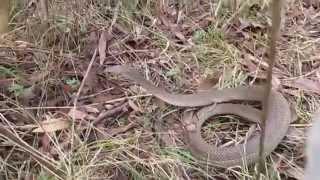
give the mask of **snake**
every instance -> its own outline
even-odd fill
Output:
[[[169,92],[163,88],[155,85],[144,77],[137,69],[129,65],[114,65],[106,68],[106,72],[120,75],[130,80],[139,85],[149,93],[167,103],[175,106],[191,108],[197,107],[201,108],[195,112],[190,111],[184,114],[182,118],[185,128],[184,133],[187,138],[187,146],[193,156],[201,160],[222,168],[227,168],[236,166],[251,165],[255,163],[259,160],[259,146],[261,133],[256,133],[248,138],[243,142],[233,146],[221,147],[217,147],[206,142],[201,134],[201,129],[204,123],[211,117],[219,115],[234,115],[239,117],[243,120],[260,123],[262,116],[262,111],[248,105],[234,103],[239,101],[258,102],[262,103],[264,98],[266,87],[262,85],[242,86],[233,88],[215,89],[211,89],[190,94],[179,94]],[[275,90],[271,90],[268,102],[269,107],[267,113],[267,117],[265,127],[264,150],[263,156],[265,157],[272,153],[281,142],[285,136],[292,121],[292,114],[290,106],[288,102],[283,95]]]

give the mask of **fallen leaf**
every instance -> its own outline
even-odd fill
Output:
[[[82,120],[84,119],[89,115],[85,112],[83,112],[79,110],[77,110],[73,108],[69,111],[68,115],[71,117],[71,118],[79,120]]]
[[[106,57],[106,50],[107,44],[106,33],[104,32],[102,32],[100,37],[98,46],[99,52],[100,64],[104,64],[103,63]]]
[[[106,32],[102,32],[100,36],[99,42],[98,45],[99,54],[100,62],[101,66],[103,64],[106,57],[106,52],[108,40],[109,42],[112,38],[112,37],[111,33]]]
[[[70,126],[70,122],[65,120],[61,118],[53,118],[40,122],[40,126],[32,131],[32,132],[37,133],[50,132],[54,132],[60,130],[66,129]]]
[[[85,106],[84,108],[87,112],[92,113],[99,113],[100,112],[99,109],[98,109],[95,107],[89,106]]]

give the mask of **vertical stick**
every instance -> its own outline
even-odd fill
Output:
[[[9,15],[10,4],[10,0],[0,0],[0,35],[1,35],[7,32],[8,31]]]
[[[257,173],[258,179],[260,178],[260,174],[265,172],[265,161],[264,148],[265,130],[266,122],[268,117],[269,107],[269,100],[270,94],[272,87],[272,70],[276,60],[276,45],[277,39],[280,33],[281,11],[281,9],[282,5],[281,0],[273,0],[271,8],[272,8],[272,26],[270,31],[269,50],[269,63],[268,61],[269,66],[267,72],[267,82],[265,91],[265,95],[263,103],[263,115],[261,125],[261,134],[259,150],[259,156],[260,158],[258,166],[258,175]]]
[[[48,4],[47,0],[40,0],[40,11],[43,17],[42,21],[43,20],[46,24],[47,23],[49,15],[48,8]]]

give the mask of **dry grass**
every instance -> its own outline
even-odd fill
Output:
[[[185,143],[181,137],[180,109],[163,103],[145,93],[139,87],[103,72],[104,66],[114,64],[133,64],[140,67],[148,78],[156,84],[161,85],[174,92],[192,92],[208,78],[215,80],[210,84],[222,88],[258,83],[264,80],[267,43],[267,24],[270,20],[264,10],[259,10],[259,4],[250,4],[235,12],[225,4],[215,4],[210,1],[197,1],[192,4],[184,4],[181,0],[178,10],[172,3],[162,10],[156,1],[146,0],[125,1],[75,0],[71,1],[49,1],[49,20],[43,20],[43,9],[36,8],[38,4],[18,7],[12,11],[11,32],[1,40],[0,55],[0,111],[4,116],[0,119],[4,125],[9,126],[26,141],[36,149],[57,162],[57,167],[63,169],[71,179],[248,179],[252,179],[255,171],[252,167],[217,169],[207,163],[197,161],[185,147]],[[293,123],[287,136],[267,161],[268,172],[267,179],[298,179],[301,175],[304,165],[304,151],[305,131],[310,123],[310,115],[318,106],[320,90],[315,88],[319,77],[319,57],[317,53],[319,42],[315,35],[320,16],[310,19],[317,11],[302,6],[302,1],[296,0],[287,3],[286,22],[282,31],[284,35],[279,42],[279,57],[275,71],[275,85],[290,102],[297,112],[298,120]],[[7,179],[20,179],[33,177],[45,179],[55,179],[43,167],[3,138],[0,149],[1,175]],[[209,123],[203,129],[205,137],[220,137],[237,142],[241,140],[249,127],[234,120]],[[47,118],[52,119],[61,118],[73,123],[71,127],[51,133],[32,133],[32,129]],[[103,67],[99,65],[99,55],[96,59],[86,81],[82,81],[95,49],[100,47],[99,42],[102,33],[106,33],[107,52]],[[78,99],[77,119],[69,115],[72,104],[82,82],[84,86]],[[153,128],[159,121],[164,122],[161,137]],[[299,78],[314,80],[307,83],[296,83]],[[98,116],[107,112],[108,116],[95,123]]]

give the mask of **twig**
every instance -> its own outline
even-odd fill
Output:
[[[99,115],[93,122],[93,124],[98,124],[105,118],[113,115],[117,113],[122,111],[128,104],[129,103],[125,103],[113,109],[103,112],[100,114]]]
[[[73,151],[74,147],[74,139],[75,129],[74,125],[75,125],[74,121],[75,117],[75,113],[77,108],[77,103],[81,92],[85,84],[85,82],[91,70],[93,63],[95,60],[97,52],[97,50],[96,48],[89,64],[86,72],[75,97],[73,104],[72,112],[72,116],[73,124],[72,122],[71,132],[72,136],[70,144],[71,144],[71,148]],[[71,163],[71,172],[73,175],[74,171],[73,166]],[[71,157],[72,158],[72,154]],[[72,163],[72,159],[71,160]]]
[[[76,96],[74,100],[74,108],[76,108],[76,105],[79,98],[81,92],[85,84],[86,78],[87,80],[88,75],[91,70],[93,63],[96,57],[97,51],[97,49],[95,49],[94,53],[91,59],[90,64],[89,64],[86,72],[83,79],[81,84],[77,92]]]
[[[118,135],[116,134],[124,133],[133,128],[138,125],[136,124],[138,123],[132,122],[129,123],[129,124],[123,127],[117,128],[118,129],[113,129],[113,133],[112,131],[110,135],[113,136]]]
[[[259,153],[260,161],[259,159],[257,178],[255,179],[260,179],[260,174],[265,172],[265,164],[264,149],[265,131],[266,121],[268,117],[269,103],[269,99],[272,88],[272,72],[276,59],[276,52],[277,54],[276,46],[276,42],[280,32],[281,10],[281,4],[282,6],[281,0],[273,0],[272,5],[272,25],[270,34],[269,47],[269,65],[267,73],[267,82],[265,92],[265,96],[263,102],[263,110],[261,126],[261,133],[259,149]]]
[[[44,20],[45,24],[48,20],[49,15],[48,8],[47,0],[40,0],[40,10],[42,14],[43,18],[43,22]]]

